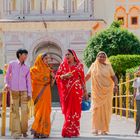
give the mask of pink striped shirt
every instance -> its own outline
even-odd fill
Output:
[[[5,80],[6,83],[10,89],[10,90],[17,91],[27,91],[28,96],[32,97],[31,96],[31,85],[30,70],[26,64],[22,64],[22,66],[19,60],[13,60],[15,61],[11,61],[9,64],[8,71],[7,69]]]

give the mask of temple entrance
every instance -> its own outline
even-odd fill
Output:
[[[49,55],[51,59],[50,58],[49,64],[52,68],[55,74],[62,60],[62,51],[60,47],[56,44],[52,42],[42,42],[44,43],[40,43],[36,48],[34,51],[33,57],[33,59],[34,57],[33,62],[35,59],[38,55],[38,54],[47,52]],[[59,98],[58,91],[57,87],[56,82],[55,83],[51,90],[52,90],[52,102],[59,102]]]

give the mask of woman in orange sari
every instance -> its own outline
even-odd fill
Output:
[[[56,80],[60,97],[60,101],[62,109],[62,113],[64,114],[65,120],[62,131],[62,136],[65,137],[75,137],[79,136],[80,125],[81,111],[81,107],[82,97],[83,95],[87,96],[86,88],[85,84],[84,73],[83,65],[81,64],[74,51],[69,49],[66,54],[66,56],[64,60],[61,64],[57,72],[56,76]]]
[[[50,134],[51,124],[50,120],[51,110],[51,90],[50,86],[51,82],[51,70],[49,66],[48,65],[48,57],[47,53],[43,54],[40,54],[36,59],[33,67],[32,67],[30,71],[31,71],[32,87],[32,96],[34,103],[34,121],[32,125],[31,133],[34,134],[34,138],[47,138]]]
[[[109,124],[111,119],[112,109],[112,102],[113,88],[117,93],[117,83],[118,85],[117,79],[110,63],[105,52],[102,51],[98,53],[95,61],[91,66],[85,78],[86,82],[91,76],[92,84],[92,96],[93,104],[92,109],[93,113],[92,118],[92,132],[96,134],[98,134],[99,131],[101,131],[101,134],[106,135],[109,130]]]

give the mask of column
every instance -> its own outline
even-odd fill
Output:
[[[64,13],[67,13],[68,11],[68,0],[64,0]]]
[[[89,10],[89,0],[84,0],[84,12],[88,12]]]
[[[44,11],[48,10],[47,9],[47,2],[49,1],[45,0],[44,1]]]
[[[34,10],[35,8],[35,1],[33,0],[31,0],[31,10]]]
[[[67,5],[68,9],[68,13],[71,13],[72,8],[71,10],[72,1],[70,0],[68,0],[68,4]]]
[[[12,0],[12,9],[11,7],[12,11],[14,11],[16,10],[16,0]]]
[[[43,2],[44,1],[40,0],[40,14],[42,14],[43,10],[43,4],[42,6]]]
[[[24,8],[26,9],[27,6],[27,13],[30,13],[31,8],[30,10],[30,3],[31,5],[30,0],[27,0],[27,3],[24,3]],[[26,11],[26,10],[25,9],[25,11]]]
[[[52,2],[52,13],[56,12],[55,11],[55,4],[54,0]]]
[[[89,4],[88,8],[89,6],[89,10],[87,11],[91,12],[89,13],[93,15],[94,13],[94,0],[90,0]]]

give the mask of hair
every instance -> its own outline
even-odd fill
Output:
[[[19,59],[20,53],[21,55],[24,54],[28,54],[28,51],[25,49],[18,49],[16,53],[17,58]]]
[[[97,57],[101,54],[104,54],[107,58],[107,54],[103,51],[101,51],[97,54],[96,58]]]
[[[47,53],[43,53],[42,55],[42,59],[44,59],[44,57],[45,57],[49,54]]]
[[[69,51],[74,57],[72,50],[70,49],[68,49],[68,53]]]

